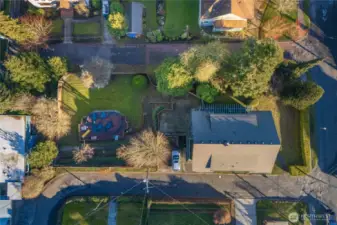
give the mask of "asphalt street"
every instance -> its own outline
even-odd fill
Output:
[[[149,177],[150,183],[150,195],[159,198],[164,197],[178,199],[183,197],[225,199],[231,198],[256,199],[269,197],[273,199],[286,198],[291,198],[296,199],[304,195],[302,178],[283,176],[271,176],[253,175],[249,176],[241,175],[197,174],[171,174],[151,173]],[[33,200],[28,200],[18,203],[15,219],[13,224],[18,225],[55,225],[58,212],[61,206],[69,197],[79,195],[108,195],[112,196],[129,195],[140,195],[144,194],[145,183],[143,182],[146,177],[146,173],[130,173],[124,174],[114,173],[110,174],[94,173],[76,173],[72,174],[68,173],[60,176],[47,186],[41,196]],[[303,201],[313,201],[308,197],[303,197]]]

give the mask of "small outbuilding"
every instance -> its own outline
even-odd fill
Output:
[[[126,14],[128,25],[128,29],[127,36],[131,38],[135,38],[143,34],[143,17],[144,5],[140,3],[136,2],[132,2],[128,4],[126,8]]]

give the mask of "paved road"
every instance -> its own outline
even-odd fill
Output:
[[[206,198],[230,198],[249,199],[266,197],[277,198],[283,197],[290,198],[297,198],[303,195],[302,189],[303,185],[302,180],[297,178],[285,176],[264,176],[256,175],[248,176],[222,175],[220,178],[218,174],[184,174],[180,175],[151,173],[150,176],[150,195],[158,197],[172,196],[174,198],[183,197]],[[78,173],[72,174],[67,173],[57,178],[48,186],[40,197],[34,200],[29,201],[25,201],[24,207],[19,207],[17,213],[15,225],[55,225],[57,215],[57,211],[64,202],[67,197],[75,195],[107,195],[116,196],[122,193],[129,195],[136,195],[144,193],[144,186],[143,179],[146,177],[144,173],[126,174]],[[307,197],[303,200],[310,200]]]

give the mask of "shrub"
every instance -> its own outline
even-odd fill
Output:
[[[86,1],[80,1],[79,3],[74,6],[74,9],[77,14],[84,17],[89,17],[90,11],[85,2]]]
[[[137,89],[139,90],[143,90],[147,88],[148,82],[146,77],[142,75],[135,75],[132,79],[132,86]]]
[[[158,114],[166,108],[163,106],[159,106],[155,108],[152,112],[152,117],[153,127],[156,132],[158,129],[158,124],[159,120],[158,118]]]
[[[247,106],[251,108],[252,109],[256,108],[259,104],[259,99],[255,99],[251,101]]]
[[[81,149],[77,149],[73,151],[73,158],[76,164],[81,164],[79,163],[85,162],[92,158],[93,157],[95,152],[94,153],[94,148],[87,144],[85,144]]]
[[[92,7],[96,10],[100,10],[102,7],[102,5],[101,0],[92,0],[91,3]]]
[[[285,86],[281,94],[281,98],[284,104],[289,105],[299,110],[301,110],[305,109],[311,105],[315,104],[322,96],[324,94],[324,90],[320,86],[315,83],[310,81],[304,82],[298,81],[294,81],[296,82],[293,82],[289,85]]]
[[[55,80],[59,80],[62,76],[66,75],[68,71],[67,62],[68,61],[64,58],[58,57],[50,57],[47,62],[50,68],[51,72],[52,73]]]
[[[146,33],[146,37],[149,42],[154,43],[160,42],[163,41],[164,37],[161,31],[162,30],[157,29],[159,30],[150,31]]]
[[[111,14],[110,14],[108,18],[109,24],[108,23],[110,33],[115,37],[118,38],[125,36],[128,28],[125,16],[121,13],[120,12],[116,12]]]
[[[36,145],[31,152],[28,157],[28,161],[32,169],[33,168],[42,168],[50,165],[55,158],[57,157],[58,153],[58,149],[54,141],[47,141],[45,142],[41,142]]]
[[[25,181],[22,188],[22,194],[23,198],[28,199],[35,198],[39,196],[43,190],[45,183],[52,179],[55,175],[55,171],[52,167],[48,167],[41,170],[33,170],[31,175],[25,178]]]
[[[118,12],[124,14],[124,8],[122,4],[118,2],[114,1],[112,3],[111,1],[110,8],[110,13],[116,13]]]
[[[302,155],[303,165],[294,165],[289,167],[289,171],[291,175],[295,176],[306,175],[306,173],[310,173],[311,163],[311,159],[310,154],[311,156],[310,135],[310,124],[309,113],[308,108],[304,110],[300,111],[300,143]]]
[[[196,90],[197,95],[206,102],[209,103],[213,103],[215,99],[214,99],[219,93],[217,89],[213,87],[209,84],[199,84]]]

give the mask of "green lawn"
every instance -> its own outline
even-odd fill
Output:
[[[52,31],[51,33],[55,35],[59,35],[63,33],[63,20],[61,19],[55,19],[57,20],[53,20],[52,23]]]
[[[182,0],[178,1],[174,0],[166,0],[166,19],[164,27],[164,32],[166,36],[170,38],[174,38],[180,36],[184,31],[188,24],[190,31],[193,35],[198,35],[199,33],[198,17],[199,11],[199,0]]]
[[[117,220],[117,225],[137,225],[141,224],[140,221],[143,212],[143,219],[145,219],[146,213],[146,207],[143,203],[143,199],[142,198],[138,198],[120,197],[117,201],[118,205],[117,206],[117,215],[116,222]]]
[[[108,205],[97,211],[91,216],[87,217],[86,215],[90,212],[97,207],[98,204],[102,201],[101,206],[108,202],[108,197],[79,197],[73,199],[66,204],[63,210],[62,221],[62,225],[72,225],[76,224],[81,225],[106,225],[108,220]]]
[[[148,221],[148,225],[190,225],[209,224],[213,224],[213,213],[218,210],[220,206],[213,204],[184,204],[184,208],[182,205],[170,204],[152,204],[150,210]],[[187,207],[190,211],[186,210]],[[189,212],[192,211],[193,213]]]
[[[133,89],[131,85],[132,76],[128,75],[124,75],[116,76],[107,87],[100,89],[89,89],[84,87],[80,78],[74,75],[70,75],[66,81],[62,93],[62,108],[72,114],[72,125],[70,134],[60,140],[60,144],[78,144],[78,125],[83,117],[88,115],[91,112],[97,110],[117,110],[126,116],[130,124],[133,129],[141,129],[143,121],[142,99],[146,91],[138,91]]]
[[[301,147],[300,140],[300,132],[299,111],[298,111],[291,107],[283,105],[282,103],[273,98],[265,97],[259,98],[259,105],[257,106],[257,110],[263,111],[267,110],[272,112],[275,124],[279,137],[281,140],[281,151],[280,149],[281,162],[277,162],[278,168],[275,168],[275,172],[279,173],[281,168],[286,171],[288,171],[288,166],[293,165],[302,165],[303,163]]]
[[[83,23],[74,23],[73,26],[73,35],[85,35],[96,36],[101,36],[101,30],[100,23],[96,22],[87,22]]]
[[[157,22],[156,7],[156,0],[139,0],[137,1],[145,5],[146,19],[146,28],[150,30],[153,30],[158,29],[159,26]]]
[[[261,200],[259,201],[258,201],[256,206],[257,224],[263,224],[264,219],[265,220],[286,221],[288,220],[288,215],[291,213],[295,212],[299,214],[299,215],[303,215],[308,213],[308,208],[306,204],[302,202],[297,202],[277,201],[265,200]],[[306,218],[305,221],[300,221],[296,223],[292,223],[292,224],[297,225],[310,225],[310,223]]]

